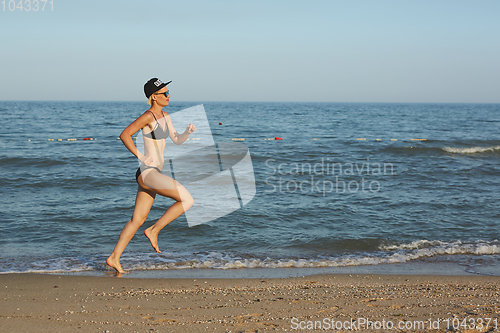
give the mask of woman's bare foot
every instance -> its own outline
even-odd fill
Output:
[[[153,232],[152,230],[154,226],[154,225],[149,228],[148,228],[144,231],[144,235],[148,238],[152,246],[155,250],[157,253],[161,253],[158,246],[158,240],[157,238],[158,234]]]
[[[126,273],[122,268],[122,267],[119,261],[115,260],[110,256],[111,257],[108,257],[106,261],[107,265],[108,265],[113,268],[119,273]]]

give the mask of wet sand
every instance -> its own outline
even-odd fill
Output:
[[[249,332],[290,331],[305,332],[318,331],[345,332],[349,331],[368,332],[407,331],[418,332],[494,332],[500,330],[500,278],[483,276],[444,276],[351,274],[317,275],[295,278],[253,279],[143,279],[106,277],[30,274],[0,274],[0,287],[2,291],[0,310],[0,332]]]

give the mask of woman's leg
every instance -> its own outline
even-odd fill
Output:
[[[152,171],[143,179],[138,180],[140,184],[157,194],[174,199],[176,202],[170,206],[162,216],[155,224],[144,231],[145,236],[150,240],[152,246],[156,251],[157,253],[161,253],[158,246],[158,234],[163,228],[190,208],[193,204],[193,198],[186,189],[186,188],[172,178],[154,171]]]
[[[144,189],[139,184],[133,215],[131,221],[130,219],[121,232],[120,237],[112,253],[106,261],[108,265],[116,269],[118,272],[123,273],[124,271],[121,266],[120,261],[120,257],[128,244],[137,231],[139,227],[143,224],[147,217],[154,201],[156,194],[148,189]]]

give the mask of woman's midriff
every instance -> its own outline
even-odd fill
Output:
[[[149,164],[149,166],[156,167],[162,170],[164,162],[163,154],[166,144],[165,140],[155,140],[147,138],[144,138],[144,147],[145,157],[153,157],[153,163]]]
[[[148,138],[144,138],[144,157],[153,157],[153,162],[148,165],[142,163],[136,173],[136,181],[138,181],[139,176],[146,177],[148,173],[154,170],[160,172],[163,168],[164,163],[163,152],[166,144],[164,140],[153,140]]]

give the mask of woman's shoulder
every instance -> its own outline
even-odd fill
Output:
[[[145,110],[143,114],[138,117],[139,118],[145,118],[149,120],[154,120],[153,114],[152,111],[148,110]]]
[[[154,119],[152,114],[149,110],[145,110],[141,115],[139,115],[133,123],[134,123],[142,128],[144,126],[148,125],[154,121]]]
[[[171,120],[168,112],[162,111],[166,120],[170,121]]]

